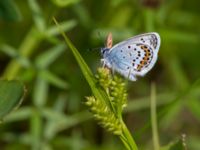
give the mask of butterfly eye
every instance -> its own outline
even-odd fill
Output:
[[[109,51],[109,48],[102,48],[101,50],[101,54],[104,55],[106,51]]]

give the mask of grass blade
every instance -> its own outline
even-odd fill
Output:
[[[97,99],[105,101],[108,105],[111,108],[109,100],[106,94],[102,89],[102,88],[95,83],[97,82],[92,72],[80,54],[76,48],[65,34],[58,23],[54,17],[53,20],[60,30],[61,33],[64,38],[66,43],[74,55],[75,58],[79,65],[84,76],[88,83],[91,88],[92,91],[94,95]]]

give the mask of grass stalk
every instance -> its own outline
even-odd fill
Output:
[[[158,129],[157,122],[156,107],[156,88],[154,83],[152,83],[151,86],[151,120],[152,128],[153,142],[154,150],[158,150],[160,149],[159,140]]]

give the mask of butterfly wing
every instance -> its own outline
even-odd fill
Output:
[[[143,76],[150,70],[151,70],[155,63],[157,59],[157,55],[159,50],[160,44],[160,38],[158,34],[156,33],[149,33],[145,34],[142,34],[131,38],[125,41],[119,43],[110,49],[107,61],[111,64],[112,68],[124,76],[129,78],[129,79],[134,81],[136,80],[136,76]]]
[[[158,52],[160,45],[161,42],[159,34],[155,32],[151,32],[149,33],[141,34],[130,38],[115,45],[109,50],[112,51],[115,47],[122,46],[127,46],[127,42],[128,44],[130,43],[134,43],[138,44],[136,43],[145,44],[151,46],[154,50],[154,51]]]

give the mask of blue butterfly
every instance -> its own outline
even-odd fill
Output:
[[[103,63],[103,66],[106,66],[114,71],[115,71],[122,75],[130,80],[135,81],[137,80],[136,76],[143,76],[152,69],[156,62],[157,61],[158,53],[161,41],[158,33],[153,32],[151,33],[147,33],[135,36],[128,39],[117,44],[112,47],[112,34],[110,33],[108,34],[106,42],[106,47],[101,49],[101,52],[103,59],[101,59]]]

